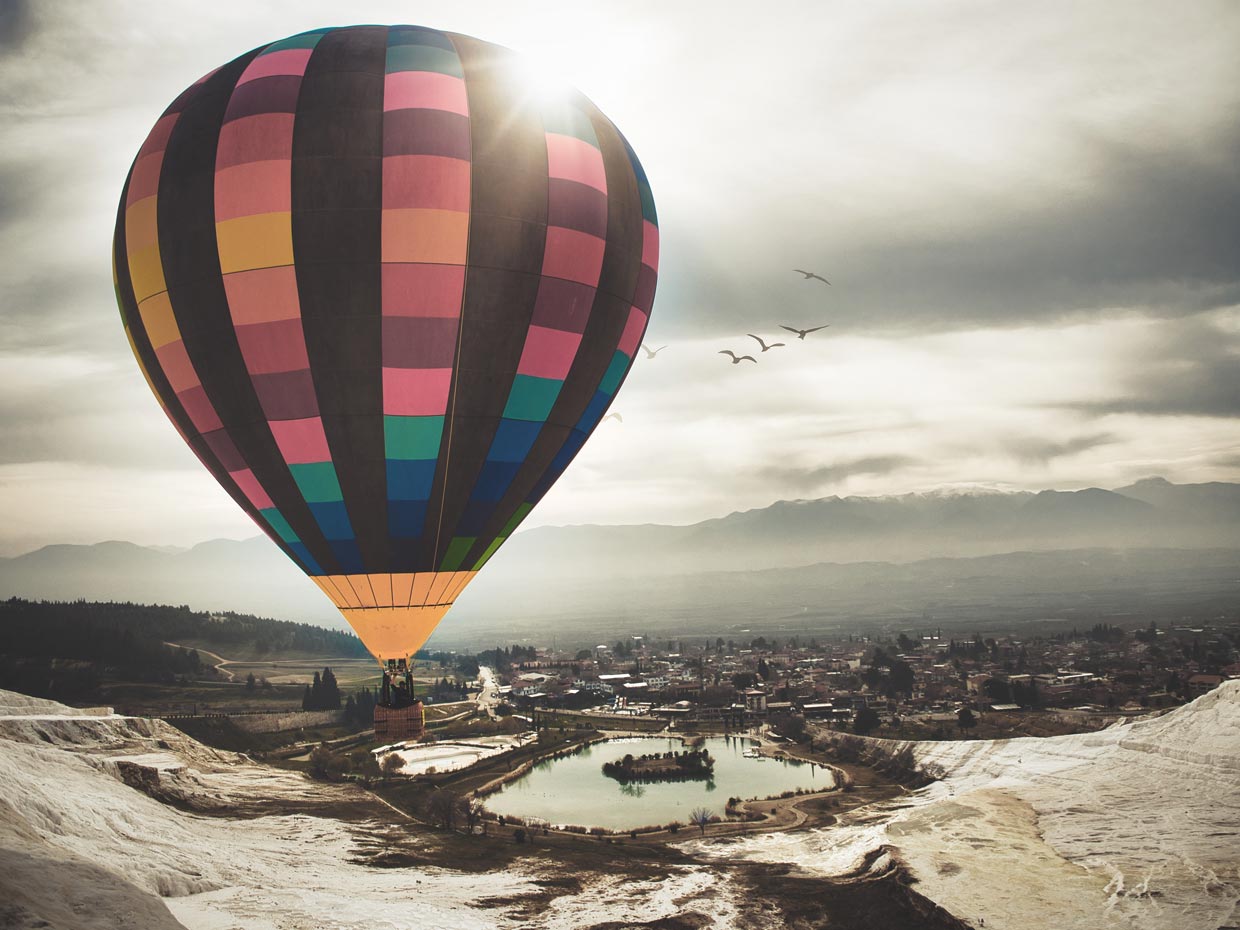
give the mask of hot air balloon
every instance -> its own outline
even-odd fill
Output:
[[[413,26],[356,26],[313,30],[250,51],[205,76],[172,101],[139,150],[122,192],[114,236],[114,274],[121,315],[138,364],[171,422],[213,476],[274,542],[321,587],[395,682],[467,584],[542,498],[598,425],[629,369],[652,310],[658,260],[658,224],[647,177],[625,138],[591,102],[574,91],[553,98],[529,92],[510,51],[467,36]]]

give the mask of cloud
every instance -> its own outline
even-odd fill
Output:
[[[1116,442],[1117,437],[1109,433],[1096,433],[1059,441],[1039,436],[1032,436],[1009,439],[1002,443],[1003,448],[1019,461],[1026,464],[1044,465],[1055,459],[1066,457]]]
[[[33,3],[28,0],[0,0],[0,53],[10,53],[19,51],[34,32],[36,27]]]
[[[1162,324],[1151,329],[1147,337],[1128,355],[1117,359],[1119,392],[1111,396],[1080,402],[1071,406],[1095,415],[1116,414],[1141,414],[1161,417],[1178,416],[1221,418],[1240,418],[1240,309],[1231,310]]]
[[[842,481],[853,476],[877,476],[886,475],[919,464],[916,458],[900,455],[870,456],[837,462],[833,464],[801,468],[782,466],[772,466],[760,470],[759,477],[780,488],[809,491]]]

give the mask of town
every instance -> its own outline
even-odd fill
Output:
[[[939,628],[919,633],[900,633],[893,639],[863,637],[770,639],[763,637],[693,642],[634,636],[572,652],[517,646],[484,651],[476,661],[494,667],[501,678],[501,711],[529,716],[536,726],[609,716],[613,728],[691,727],[695,729],[743,729],[762,724],[793,740],[803,735],[807,719],[861,734],[896,738],[943,739],[965,736],[1042,735],[1103,727],[1117,719],[1183,703],[1240,674],[1240,620],[1225,618],[1189,626],[1169,623],[1128,630],[1105,623],[1046,636],[1023,638],[1012,635],[953,638]]]

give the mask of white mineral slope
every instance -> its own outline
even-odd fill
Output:
[[[713,868],[677,867],[659,881],[613,881],[607,876],[523,914],[519,901],[546,894],[539,881],[554,876],[538,864],[480,873],[461,873],[425,866],[377,868],[365,862],[374,849],[420,853],[419,836],[395,824],[397,812],[383,811],[383,822],[358,819],[382,811],[359,787],[325,785],[205,747],[163,722],[77,710],[0,691],[0,926],[7,930],[114,930],[237,930],[487,930],[509,928],[567,930],[601,921],[624,923],[675,915],[689,908],[708,915],[715,930],[758,926],[738,917],[733,890],[722,887]],[[300,809],[340,810],[355,822],[296,812]]]
[[[992,930],[1040,930],[1047,927],[1086,930],[1188,930],[1240,926],[1240,681],[1230,681],[1188,705],[1160,717],[1137,720],[1094,733],[1050,738],[912,744],[921,763],[938,765],[947,773],[943,780],[882,809],[873,809],[826,830],[769,836],[730,844],[716,854],[795,863],[819,873],[836,874],[856,866],[865,853],[885,847],[917,879],[917,891],[963,919]]]
[[[354,927],[483,928],[503,926],[494,911],[471,907],[479,898],[528,891],[532,886],[525,876],[462,875],[434,870],[374,869],[349,861],[357,846],[357,830],[381,830],[381,825],[350,825],[331,819],[294,814],[237,819],[188,813],[160,802],[125,783],[125,769],[158,773],[158,782],[171,794],[207,809],[254,809],[263,802],[330,802],[333,790],[355,806],[354,789],[326,787],[207,748],[159,721],[115,716],[92,717],[65,708],[25,704],[30,713],[22,715],[19,696],[2,693],[0,723],[0,926],[7,928],[211,928],[350,928]]]

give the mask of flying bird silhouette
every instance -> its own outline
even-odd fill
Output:
[[[720,350],[718,354],[724,354],[731,357],[733,366],[743,360],[748,360],[755,363],[758,362],[753,356],[747,355],[738,356],[730,350]]]
[[[831,282],[818,274],[800,269],[793,269],[795,272],[800,273],[804,276],[804,280],[816,279],[830,286]]]
[[[773,348],[787,345],[783,343],[773,343],[769,344],[765,343],[761,337],[753,334],[745,334],[754,339],[760,344],[763,353]]]
[[[623,419],[621,415],[617,412],[613,412],[604,417],[604,422],[609,419],[613,418],[622,423]]]
[[[647,359],[652,359],[656,357],[657,354],[667,347],[666,345],[652,351],[645,343],[641,343],[641,348],[645,351]]]
[[[786,330],[797,334],[799,339],[804,340],[809,333],[815,332],[824,328],[828,328],[831,324],[824,324],[817,327],[806,329],[799,329],[786,325],[780,324],[780,327]]]

